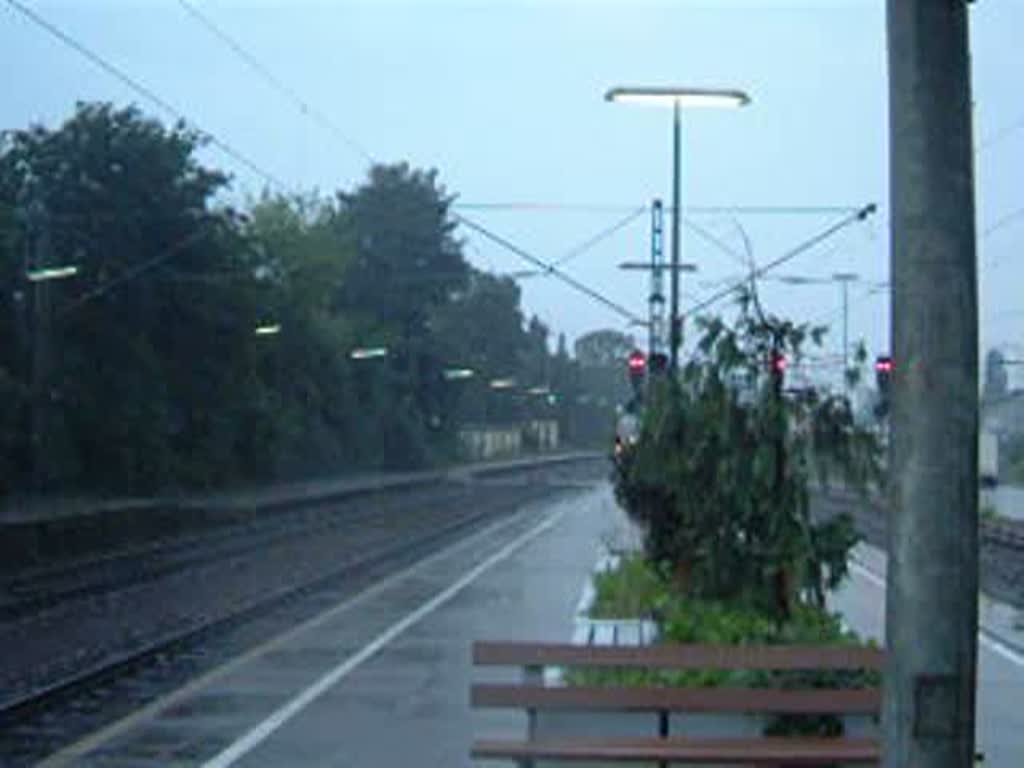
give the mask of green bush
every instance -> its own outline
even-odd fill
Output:
[[[640,554],[622,558],[618,568],[598,575],[595,579],[596,596],[590,614],[594,618],[655,617],[659,625],[661,642],[677,644],[746,645],[771,645],[794,644],[855,646],[867,644],[854,632],[844,629],[839,616],[813,605],[798,604],[785,622],[779,622],[774,615],[750,603],[702,599],[682,594]],[[809,671],[608,669],[573,669],[567,677],[571,685],[593,685],[687,687],[820,688],[860,688],[880,685],[880,676],[875,672],[853,670]],[[834,716],[785,715],[773,718],[766,727],[766,735],[795,734],[833,736],[842,734],[842,721]]]
[[[811,519],[809,499],[812,477],[824,482],[836,470],[852,486],[866,489],[880,477],[880,452],[874,433],[856,423],[847,397],[813,387],[789,392],[779,359],[799,360],[807,343],[820,344],[822,331],[764,314],[753,295],[743,301],[739,319],[731,326],[716,318],[698,320],[700,335],[695,353],[676,378],[652,389],[636,449],[619,456],[615,476],[617,498],[632,518],[644,527],[646,555],[671,573],[681,589],[702,599],[746,601],[784,622],[801,600],[823,607],[826,593],[846,576],[848,553],[858,539],[851,517],[844,514],[824,522]]]
[[[617,568],[595,575],[594,580],[596,594],[594,602],[590,610],[590,616],[594,618],[638,617],[652,617],[656,615],[656,609],[665,594],[663,581],[646,559],[639,555],[630,555],[622,558]]]

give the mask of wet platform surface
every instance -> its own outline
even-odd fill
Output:
[[[522,735],[524,719],[513,713],[474,713],[469,709],[470,646],[477,639],[569,641],[573,614],[583,585],[603,543],[623,535],[624,521],[606,485],[561,500],[532,505],[514,517],[460,542],[275,639],[55,756],[45,764],[125,767],[146,765],[383,767],[388,766],[466,766],[473,733]]]
[[[979,637],[976,729],[977,749],[986,755],[984,765],[990,768],[1013,768],[1024,765],[1024,629],[1024,616],[1008,606],[994,602],[982,596],[980,603],[980,616],[982,631]],[[884,642],[886,555],[876,548],[862,544],[857,547],[851,569],[851,578],[830,600],[832,607],[842,613],[848,625],[863,636]]]
[[[467,700],[471,677],[470,646],[477,639],[567,642],[581,589],[603,546],[628,537],[626,524],[606,484],[558,501],[533,504],[512,518],[461,541],[282,635],[56,756],[47,765],[134,766],[332,766],[336,768],[408,766],[455,767],[472,765],[467,753],[474,735],[522,737],[525,722],[517,713],[471,711]],[[978,743],[991,767],[1024,765],[1024,641],[1016,613],[983,599],[984,632],[979,653]],[[863,545],[858,548],[850,580],[832,599],[853,629],[883,639],[885,554]]]

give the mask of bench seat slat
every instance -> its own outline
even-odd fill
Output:
[[[473,684],[469,693],[473,707],[503,708],[638,711],[802,713],[825,714],[878,714],[881,706],[881,691],[877,689],[810,689],[792,690],[729,688],[681,688],[590,686],[549,687],[533,685]]]
[[[833,646],[728,646],[706,645],[658,645],[638,647],[601,647],[566,644],[544,644],[497,642],[476,642],[473,646],[473,664],[480,666],[536,666],[682,669],[759,670],[832,670],[846,669],[881,670],[885,652],[878,648]]]
[[[752,765],[758,764],[817,765],[831,761],[861,764],[878,764],[881,750],[878,740],[834,738],[688,739],[670,737],[665,739],[615,739],[562,741],[558,740],[527,741],[483,740],[473,743],[471,756],[478,759],[543,759],[573,761],[612,760],[634,762],[669,761],[685,763],[741,764]]]

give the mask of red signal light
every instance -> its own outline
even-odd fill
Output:
[[[644,371],[646,364],[646,359],[644,354],[639,351],[633,351],[629,357],[627,363],[630,373],[635,374],[639,374]]]
[[[771,361],[771,367],[774,372],[779,373],[784,373],[788,364],[786,357],[781,353],[776,352],[772,354]]]
[[[876,372],[883,373],[891,373],[895,367],[891,357],[880,357],[876,359],[875,368]]]

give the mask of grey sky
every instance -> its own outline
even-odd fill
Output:
[[[433,2],[252,2],[209,0],[198,4],[210,17],[377,159],[435,167],[463,202],[526,202],[622,206],[622,210],[477,212],[476,219],[544,259],[553,259],[651,198],[670,194],[670,113],[656,108],[604,103],[603,91],[615,84],[686,84],[744,88],[754,101],[744,110],[685,114],[684,203],[691,205],[881,205],[880,215],[798,258],[779,274],[818,275],[854,270],[866,281],[888,280],[884,0],[817,2]],[[207,129],[295,188],[330,190],[355,184],[365,172],[366,159],[300,113],[172,0],[81,1],[28,3],[57,25],[133,75]],[[977,155],[979,232],[1024,206],[1024,97],[1017,74],[1024,69],[1024,1],[985,0],[971,7],[977,141],[998,137]],[[0,65],[6,73],[0,127],[15,128],[39,119],[51,125],[67,115],[76,100],[136,101],[150,113],[159,111],[6,7],[0,10]],[[1024,344],[1019,244],[1024,215],[993,231],[981,241],[983,344]],[[566,265],[572,274],[643,315],[645,277],[616,270],[618,261],[648,256],[649,219],[641,217],[612,238]],[[524,280],[525,307],[571,337],[594,327],[624,327],[618,317],[553,279]],[[835,221],[834,215],[740,215],[762,263]],[[804,319],[838,322],[838,287],[766,284],[763,297],[771,309]],[[851,337],[865,337],[872,355],[888,345],[888,295],[851,287]],[[700,264],[700,274],[686,278],[688,292],[708,293],[700,284],[737,273],[731,258],[689,235],[684,258]],[[503,273],[525,267],[517,257],[468,233],[472,262]],[[229,158],[210,150],[209,161],[236,173],[237,194],[256,194],[262,182]],[[726,217],[702,216],[696,220],[740,250],[738,230]]]

